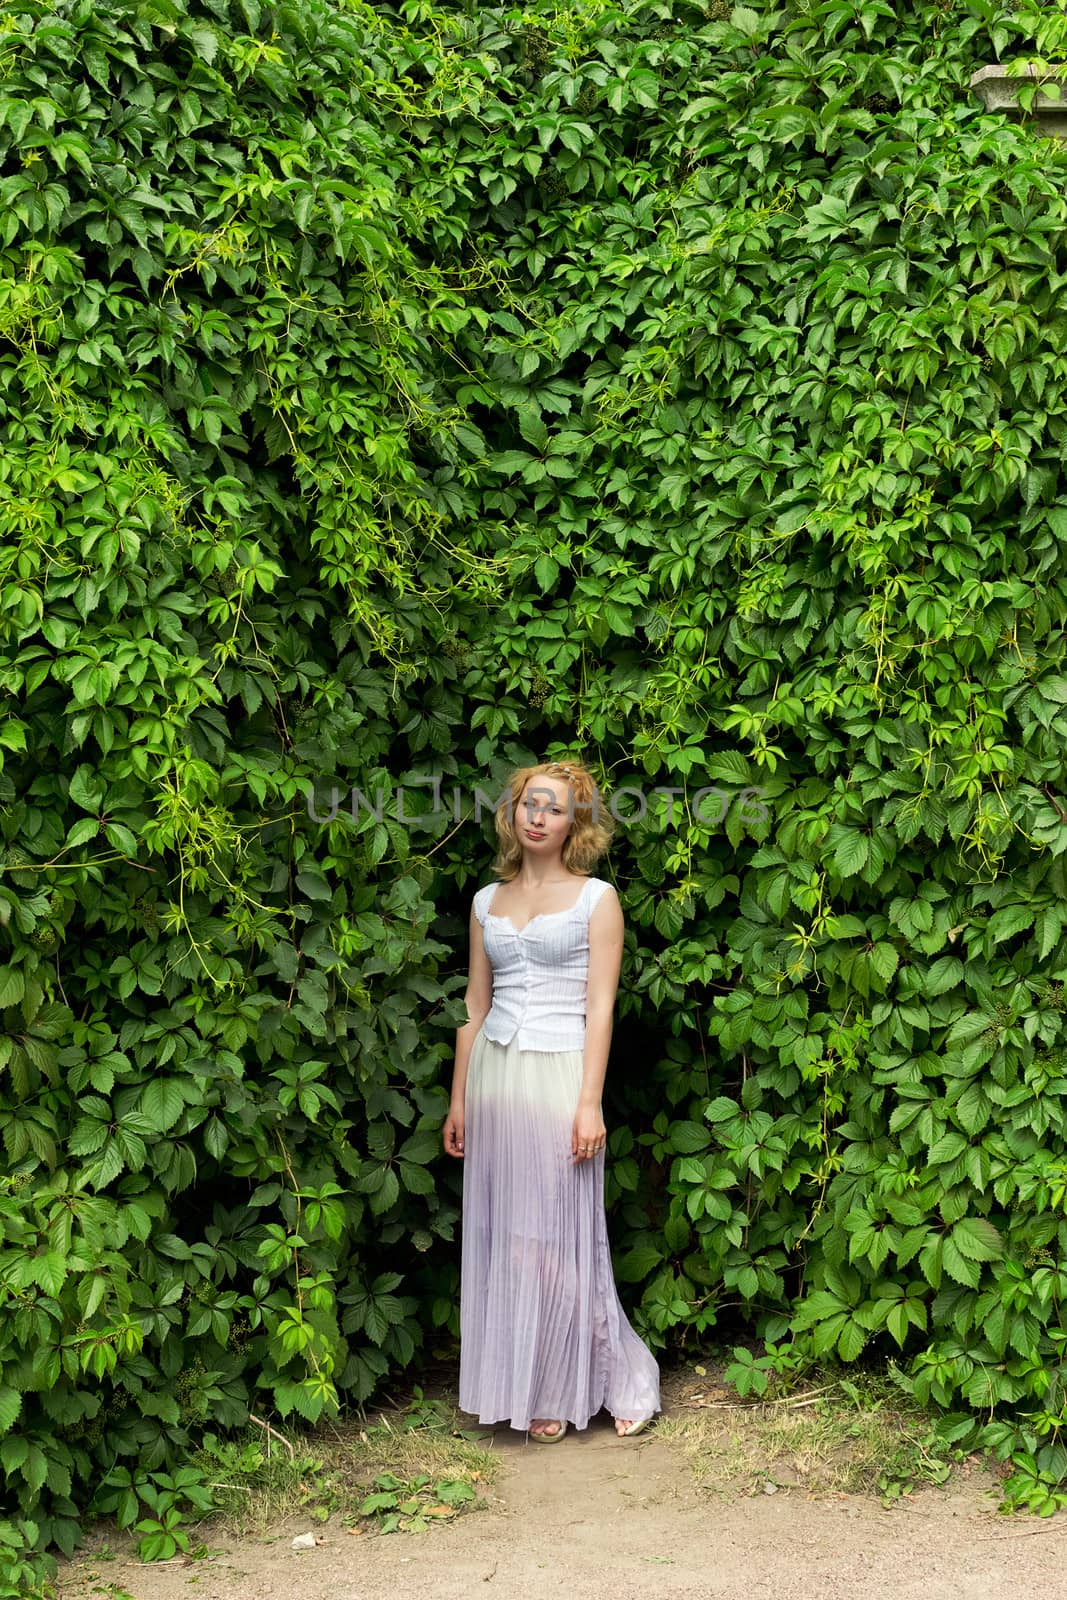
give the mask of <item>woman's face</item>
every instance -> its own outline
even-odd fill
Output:
[[[574,820],[569,810],[569,786],[565,780],[540,774],[528,779],[517,807],[515,821],[516,833],[525,851],[534,856],[552,856],[560,853]]]

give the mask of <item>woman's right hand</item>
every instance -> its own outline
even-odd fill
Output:
[[[444,1149],[446,1153],[458,1157],[464,1157],[464,1111],[450,1108],[443,1130]]]

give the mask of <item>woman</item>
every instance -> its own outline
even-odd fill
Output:
[[[606,1404],[622,1437],[640,1433],[660,1408],[658,1363],[625,1317],[614,1283],[603,1201],[605,1130],[601,1102],[623,946],[623,917],[615,889],[588,872],[610,840],[610,825],[598,819],[597,788],[581,764],[543,763],[517,770],[496,816],[499,880],[477,890],[471,909],[467,1023],[458,1029],[451,1103],[444,1129],[445,1151],[464,1160],[459,1407],[487,1423],[507,1420],[545,1444],[563,1439],[569,1421],[580,1430]]]

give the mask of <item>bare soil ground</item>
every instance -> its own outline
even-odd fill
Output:
[[[1067,1592],[1067,1514],[1045,1519],[998,1514],[998,1478],[986,1466],[964,1463],[944,1487],[922,1486],[886,1507],[875,1493],[829,1489],[808,1458],[778,1441],[769,1460],[766,1433],[756,1438],[746,1409],[726,1407],[700,1413],[698,1435],[690,1427],[707,1388],[689,1371],[664,1376],[660,1430],[620,1441],[606,1412],[553,1447],[542,1445],[502,1424],[483,1433],[501,1468],[480,1506],[418,1534],[350,1530],[339,1515],[320,1525],[298,1516],[243,1538],[207,1525],[198,1530],[210,1552],[203,1558],[145,1566],[121,1537],[86,1547],[61,1573],[60,1600],[425,1600],[470,1600],[474,1596],[566,1597],[577,1600],[869,1600],[1063,1600]],[[312,1550],[293,1550],[292,1537],[313,1530],[320,1541]]]

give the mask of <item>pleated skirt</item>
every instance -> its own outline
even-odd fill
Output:
[[[572,1155],[572,1131],[583,1075],[582,1050],[528,1051],[489,1040],[480,1029],[471,1048],[465,1093],[461,1266],[461,1334],[459,1407],[486,1423],[504,1422],[525,1431],[534,1418],[564,1419],[581,1430],[603,1406],[615,1417],[640,1419],[661,1410],[658,1362],[627,1320],[615,1286],[604,1208],[604,1152],[579,1163]]]

